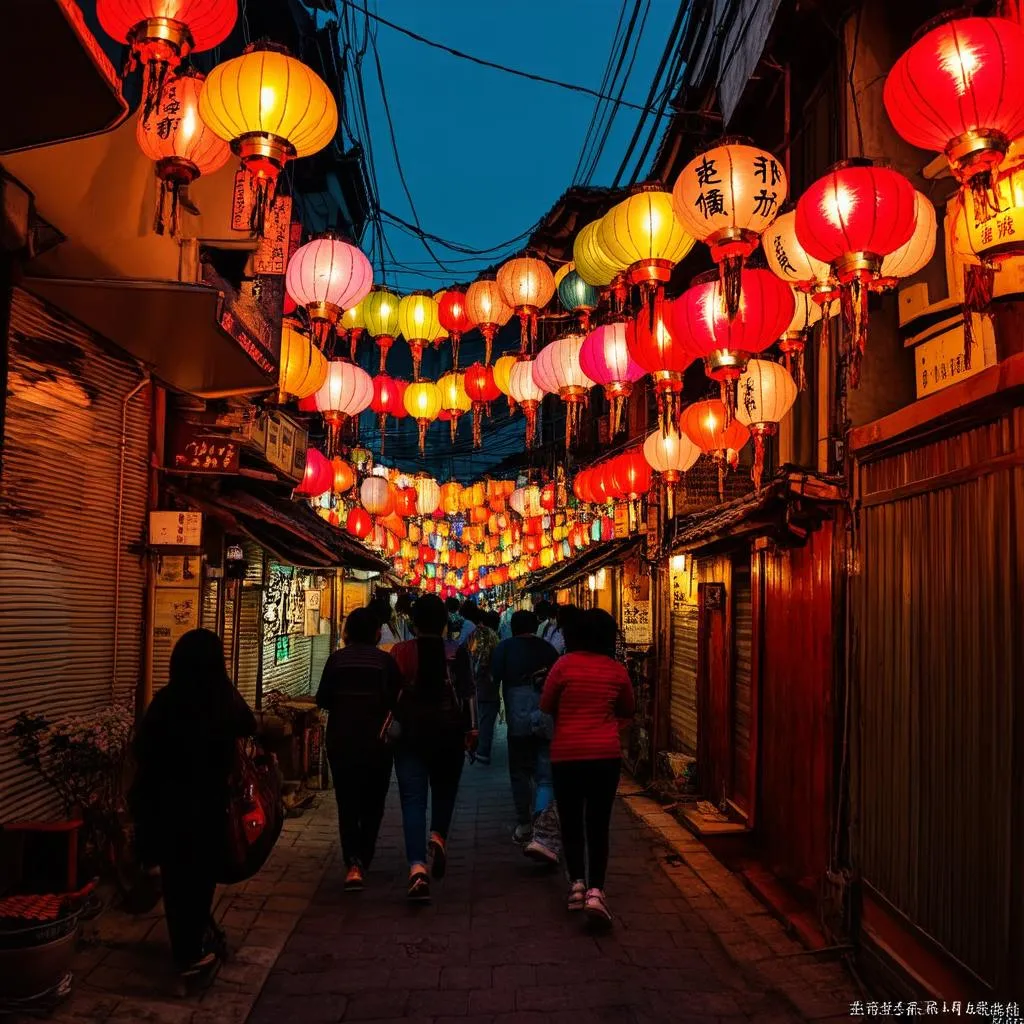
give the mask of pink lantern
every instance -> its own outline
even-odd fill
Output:
[[[545,393],[544,389],[534,379],[534,361],[527,359],[519,359],[512,366],[509,378],[509,395],[522,407],[526,421],[526,446],[532,449],[536,436],[536,425],[537,411]]]
[[[589,390],[594,383],[583,371],[580,361],[580,352],[585,339],[582,334],[567,334],[557,339],[541,350],[533,364],[533,380],[545,391],[559,395],[566,406],[565,441],[568,448],[576,438],[583,409],[587,401]]]
[[[619,321],[599,326],[588,334],[580,351],[580,365],[587,377],[603,387],[611,408],[611,431],[614,436],[621,429],[623,411],[634,382],[644,376],[645,371],[630,355],[627,340],[627,322]]]
[[[369,375],[357,365],[344,360],[333,360],[328,363],[327,376],[323,385],[315,394],[316,407],[323,417],[328,427],[328,452],[331,456],[337,453],[341,429],[349,418],[356,416],[369,406],[374,396],[373,382]]]

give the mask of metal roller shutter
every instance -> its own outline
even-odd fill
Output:
[[[26,709],[52,718],[93,712],[118,698],[133,698],[140,675],[146,569],[141,546],[145,540],[151,395],[146,388],[122,405],[142,379],[134,363],[112,354],[96,336],[22,290],[14,290],[9,337],[10,364],[0,494],[0,731],[6,732],[17,713]],[[10,742],[0,743],[0,820],[54,817],[60,810],[53,792],[37,776],[17,763]],[[121,493],[121,527],[119,572],[117,517],[123,408],[126,412]]]
[[[671,699],[670,704],[671,730],[672,748],[696,756],[698,719],[697,710],[698,605],[686,605],[683,609],[672,613]]]
[[[750,783],[750,756],[752,727],[752,610],[751,577],[749,565],[735,565],[733,571],[733,622],[734,644],[733,677],[733,799],[743,810],[749,810],[751,802]]]
[[[252,708],[256,709],[262,637],[262,621],[264,557],[263,550],[253,542],[246,542],[243,546],[246,563],[246,574],[241,586],[237,668],[236,684],[240,692]]]
[[[235,624],[236,603],[241,583],[236,580],[224,580],[220,583],[224,591],[223,610],[223,638],[226,661],[230,678],[237,683],[237,652],[235,648],[235,639],[236,635]]]
[[[204,577],[200,610],[200,624],[201,628],[207,629],[222,635],[221,626],[219,619],[219,595],[222,582],[219,578]],[[230,657],[230,651],[225,653]]]
[[[331,653],[331,638],[329,633],[311,638],[310,692],[316,692],[326,663]]]
[[[312,638],[303,635],[303,590],[317,586],[314,574],[270,561],[263,616],[264,635],[263,640],[262,690],[265,695],[276,689],[290,696],[309,694],[312,657]],[[279,650],[279,637],[288,640],[287,654]]]

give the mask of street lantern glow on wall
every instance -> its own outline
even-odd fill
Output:
[[[672,195],[676,216],[689,232],[710,247],[712,259],[720,266],[727,316],[731,319],[739,309],[740,273],[745,258],[756,249],[762,235],[788,197],[788,182],[782,166],[772,154],[756,147],[744,139],[730,137],[691,160],[677,178]]]
[[[497,271],[497,282],[506,305],[512,308],[519,317],[521,325],[520,354],[532,354],[537,332],[537,317],[539,310],[548,304],[554,295],[555,286],[552,272],[545,261],[530,257],[518,257],[507,261]]]
[[[382,287],[373,287],[362,303],[363,315],[366,331],[375,341],[380,351],[379,372],[384,373],[388,353],[399,331],[399,318],[398,311],[400,299],[397,295]]]
[[[208,126],[230,144],[249,174],[255,194],[250,224],[255,234],[262,235],[265,217],[275,195],[278,176],[288,160],[312,155],[327,146],[336,133],[338,116],[335,98],[327,84],[306,65],[278,47],[264,43],[248,45],[243,54],[216,66],[209,74],[199,102],[200,116]]]
[[[736,415],[739,421],[750,429],[754,444],[754,459],[751,476],[756,488],[760,490],[762,481],[765,450],[765,437],[776,434],[779,424],[792,407],[798,394],[797,387],[791,375],[781,364],[766,360],[751,359],[739,383],[739,398]]]
[[[466,293],[466,310],[469,317],[480,330],[485,342],[485,364],[489,364],[491,359],[493,340],[498,329],[508,322],[514,311],[505,301],[497,281],[487,278],[481,278],[471,284]]]
[[[321,350],[327,349],[345,310],[358,305],[368,294],[373,282],[373,272],[370,262],[359,248],[332,233],[325,233],[297,249],[288,262],[285,285],[288,294],[309,319],[311,335]]]
[[[188,197],[188,186],[203,174],[210,174],[222,167],[231,156],[230,147],[214,132],[207,127],[199,116],[198,105],[205,79],[201,73],[191,69],[180,74],[168,74],[163,86],[167,107],[161,116],[154,113],[148,119],[141,113],[137,123],[137,140],[143,153],[156,164],[156,176],[161,183],[154,223],[155,232],[162,235],[167,227],[172,235],[177,233],[179,204],[192,213],[198,212]]]

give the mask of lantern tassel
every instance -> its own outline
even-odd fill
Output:
[[[725,255],[720,262],[720,277],[727,316],[730,321],[734,320],[740,305],[743,255]]]
[[[725,408],[725,418],[724,424],[727,428],[731,423],[734,416],[737,405],[738,391],[738,378],[734,377],[729,377],[720,381],[720,394],[721,400]]]
[[[755,428],[753,432],[754,458],[751,473],[751,478],[757,491],[761,491],[762,487],[765,453],[765,436],[763,431]]]
[[[388,354],[390,348],[392,343],[392,339],[386,336],[382,336],[377,339],[377,343],[380,351],[379,369],[379,373],[384,373]]]
[[[453,370],[458,372],[459,364],[459,360],[461,333],[457,332],[453,332],[451,335],[451,341],[453,360]]]
[[[625,396],[621,394],[609,395],[610,421],[610,431],[612,436],[616,436],[622,429],[623,414],[625,405]]]
[[[580,330],[585,334],[590,332],[590,310],[584,307],[579,310],[579,320]]]
[[[429,421],[425,419],[417,419],[418,429],[418,443],[419,453],[422,458],[425,454],[425,445],[427,429],[429,425]]]
[[[964,366],[970,371],[972,364],[972,352],[974,345],[974,313],[991,318],[991,306],[994,290],[995,271],[993,267],[982,265],[964,265],[964,288],[963,324],[964,332]]]
[[[147,126],[152,115],[160,112],[169,64],[166,60],[154,59],[148,60],[144,73],[144,88],[143,121]]]
[[[863,274],[859,274],[851,280],[843,284],[841,290],[841,307],[846,335],[843,346],[847,360],[847,385],[855,389],[859,387],[862,361],[866,345],[869,319],[868,288],[869,278]]]
[[[527,353],[527,348],[529,340],[529,314],[524,310],[519,313],[520,325],[520,355],[524,357]]]
[[[309,323],[309,328],[311,339],[318,349],[322,352],[328,352],[335,337],[335,326],[329,321],[320,317],[312,317]]]
[[[675,518],[675,483],[666,479],[665,487],[667,519],[670,521]]]
[[[458,417],[453,415],[450,421],[450,434],[451,442],[454,444],[457,438],[458,422]]]
[[[177,231],[177,209],[178,203],[177,184],[171,181],[162,180],[158,194],[154,220],[154,232],[159,235],[165,235],[168,220],[169,222],[171,236],[175,235]],[[165,222],[165,203],[169,200],[170,208],[170,214]]]
[[[345,415],[340,413],[327,413],[324,418],[328,428],[327,447],[327,457],[332,458],[338,454],[340,449],[340,436],[345,420]]]
[[[975,174],[970,178],[969,185],[974,202],[974,217],[979,223],[1002,212],[997,191],[993,186],[993,180],[991,171],[987,170]]]
[[[481,332],[485,341],[485,356],[484,365],[489,367],[491,360],[493,343],[496,327],[492,324],[486,324],[481,327]]]
[[[523,410],[526,421],[526,445],[528,449],[533,448],[536,437],[537,415],[537,404],[534,402],[526,402],[523,406]]]
[[[482,445],[482,431],[483,403],[474,402],[472,411],[473,419],[473,447],[478,450]]]
[[[358,340],[358,335],[355,329],[353,329],[348,332],[348,336],[350,352],[350,360],[355,363]]]
[[[660,430],[666,435],[679,436],[677,398],[677,393],[669,387],[658,391],[657,402]]]
[[[414,381],[419,381],[421,377],[421,370],[423,350],[422,343],[418,341],[409,341],[412,359]]]
[[[385,430],[387,417],[387,413],[380,413],[378,416],[378,422],[380,438],[380,453],[383,458],[385,451]]]
[[[724,501],[725,479],[725,474],[726,470],[724,458],[720,458],[717,462],[718,478],[718,494],[720,502]]]

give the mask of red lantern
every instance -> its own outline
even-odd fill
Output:
[[[479,363],[474,363],[465,371],[464,388],[472,403],[473,431],[473,443],[475,448],[480,448],[482,441],[482,419],[485,412],[489,412],[489,404],[500,396],[500,391],[495,383],[492,367]]]
[[[654,382],[661,429],[666,433],[678,431],[677,420],[685,370],[693,363],[695,356],[684,335],[673,335],[666,320],[671,316],[671,303],[663,303],[661,316],[656,318],[652,327],[648,316],[642,314],[626,325],[626,341],[629,354],[646,372],[651,374]]]
[[[377,415],[381,447],[381,456],[384,452],[386,420],[389,415],[398,415],[397,411],[400,407],[403,416],[405,412],[402,400],[402,392],[396,381],[384,373],[380,373],[372,379],[373,387],[373,396],[369,407]]]
[[[795,301],[792,289],[767,269],[743,268],[740,272],[735,313],[730,320],[725,293],[727,286],[719,273],[711,272],[700,276],[689,289],[672,304],[672,334],[689,338],[694,352],[704,359],[706,371],[711,378],[719,382],[728,417],[734,415],[736,404],[736,385],[749,359],[769,346],[786,331],[794,315]]]
[[[364,539],[369,536],[373,528],[373,523],[368,511],[358,506],[351,509],[346,520],[346,529],[348,533],[360,539]]]
[[[832,264],[839,282],[842,311],[848,337],[845,341],[850,384],[855,387],[859,384],[860,366],[866,341],[868,318],[868,285],[880,275],[883,258],[909,241],[914,231],[916,212],[915,191],[910,182],[895,170],[858,157],[838,164],[808,188],[797,204],[796,229],[799,242],[812,257]]]
[[[459,289],[447,289],[439,300],[438,318],[441,325],[448,333],[451,340],[453,357],[453,369],[457,370],[459,365],[459,352],[461,336],[474,327],[475,323],[469,314],[466,303],[466,294]]]
[[[307,450],[306,459],[306,464],[302,481],[295,489],[296,494],[315,497],[331,490],[334,479],[334,470],[330,462],[320,451],[311,448]]]
[[[625,452],[612,462],[612,472],[617,490],[630,500],[636,501],[651,488],[651,468],[644,456],[642,449],[638,447]]]
[[[987,209],[990,205],[991,172],[1000,165],[1010,143],[1024,132],[1024,29],[1005,18],[962,17],[931,24],[890,69],[882,96],[889,118],[899,135],[916,148],[944,152],[956,177],[974,190]]]
[[[596,475],[599,481],[599,488],[604,497],[605,501],[619,501],[625,496],[615,476],[615,459],[609,459],[599,465]]]
[[[394,510],[397,515],[407,517],[416,514],[417,490],[413,487],[406,488],[398,488],[395,493],[395,497]]]
[[[749,429],[737,419],[728,417],[724,404],[716,400],[707,400],[692,404],[682,414],[681,425],[686,436],[703,451],[713,457],[719,466],[719,497],[724,497],[724,474],[726,465],[735,468],[738,464],[739,452],[750,437]]]
[[[554,482],[549,482],[541,488],[540,501],[541,508],[547,511],[554,511],[557,500],[557,489]]]
[[[592,469],[585,469],[578,472],[573,482],[573,492],[577,500],[584,503],[590,503],[594,500],[591,488]]]

